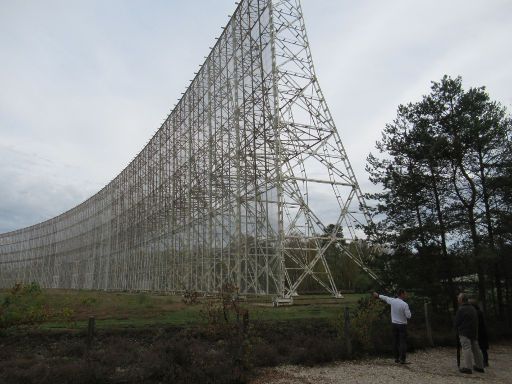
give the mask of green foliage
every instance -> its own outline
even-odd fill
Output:
[[[69,325],[73,325],[76,327],[75,311],[72,309],[68,307],[63,307],[59,312],[55,313],[54,314],[54,318],[55,318],[60,321],[63,321]]]
[[[249,321],[249,312],[240,302],[238,288],[234,285],[229,283],[224,285],[218,295],[204,303],[201,313],[206,322],[206,327],[207,333],[214,337],[220,337],[226,345],[237,367],[242,371],[248,370],[251,365],[251,358],[254,342],[250,334]]]
[[[182,302],[185,304],[191,304],[189,305],[197,304],[198,302],[199,297],[199,293],[196,291],[189,290],[185,290],[185,291],[183,295]]]
[[[338,289],[345,291],[350,291],[360,293],[369,291],[373,287],[374,281],[351,259],[350,254],[364,260],[368,265],[373,256],[366,241],[360,240],[353,241],[349,245],[345,244],[343,239],[339,239],[342,247],[337,247],[334,243],[326,250],[325,254],[326,260],[330,268],[334,280]]]
[[[356,309],[351,317],[350,331],[351,335],[351,339],[355,350],[373,352],[373,353],[382,351],[382,349],[387,347],[389,343],[387,342],[389,331],[389,317],[388,308],[380,301],[369,297],[365,297],[360,300]]]
[[[48,318],[48,310],[46,303],[45,296],[37,283],[34,282],[26,285],[17,282],[4,299],[0,307],[0,329],[27,327],[34,326],[43,322]]]
[[[242,306],[239,297],[238,289],[235,285],[227,283],[223,286],[221,290],[216,296],[206,300],[201,311],[201,315],[205,319],[207,324],[213,328],[225,326],[231,326],[235,324],[238,326],[243,326],[243,322],[248,320],[248,310]]]
[[[152,299],[151,301],[151,296],[146,293],[142,292],[141,292],[136,295],[136,303],[140,306],[142,306],[146,308],[152,308],[153,306]]]
[[[417,102],[399,106],[396,119],[386,126],[376,148],[381,156],[370,154],[367,168],[372,182],[381,187],[381,191],[367,196],[375,203],[372,212],[375,225],[367,228],[388,250],[380,265],[390,276],[390,280],[403,275],[400,282],[392,281],[410,289],[419,290],[436,300],[455,298],[457,276],[477,274],[480,300],[485,304],[489,287],[493,285],[497,295],[498,307],[503,308],[503,280],[510,282],[512,274],[503,254],[511,237],[507,219],[512,212],[510,183],[512,150],[512,120],[503,106],[491,100],[484,87],[462,89],[462,79],[445,76],[438,82],[433,82],[430,93]]]
[[[444,277],[446,272],[442,256],[437,247],[431,247],[421,248],[419,252],[415,253],[404,247],[397,247],[393,253],[385,253],[376,258],[374,263],[377,269],[387,271],[383,279],[386,286],[393,286],[410,288],[414,290],[415,295],[422,297],[427,297],[439,308],[448,309],[450,302],[450,297],[447,295],[446,290],[441,281]]]
[[[85,297],[81,300],[81,304],[85,306],[90,307],[94,306],[97,302],[97,299],[93,297]]]

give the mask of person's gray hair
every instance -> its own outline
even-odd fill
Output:
[[[468,298],[466,294],[464,293],[460,293],[459,296],[460,300],[462,303],[466,303],[468,302]]]

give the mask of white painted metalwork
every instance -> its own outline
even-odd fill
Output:
[[[368,220],[362,195],[315,75],[299,0],[243,0],[178,104],[143,150],[116,178],[94,196],[64,214],[33,226],[0,235],[0,287],[8,287],[19,281],[37,281],[44,287],[93,289],[216,292],[226,283],[235,284],[243,294],[274,294],[287,299],[295,294],[306,277],[311,276],[332,295],[339,296],[324,255],[326,249],[334,243],[364,268],[364,262],[357,240],[342,246],[335,235],[341,227],[348,242],[357,238],[357,224]],[[327,231],[327,224],[335,224],[334,231]]]

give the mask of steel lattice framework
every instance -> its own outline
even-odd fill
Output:
[[[338,293],[325,258],[325,251],[334,242],[364,269],[356,238],[357,224],[367,222],[364,200],[316,78],[299,0],[242,0],[185,93],[158,131],[135,159],[112,181],[94,196],[64,214],[33,226],[0,235],[0,286],[7,287],[19,281],[38,281],[43,287],[96,289],[217,292],[226,283],[235,284],[242,293],[271,294],[288,297],[295,293],[304,279],[309,275],[334,295]],[[335,235],[341,228],[347,242],[339,242]],[[327,223],[334,224],[334,230],[327,230]]]

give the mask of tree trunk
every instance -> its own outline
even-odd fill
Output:
[[[488,243],[490,248],[498,259],[494,263],[494,280],[496,289],[498,313],[499,319],[503,320],[504,316],[504,305],[503,301],[501,268],[505,267],[503,262],[501,267],[500,264],[501,258],[497,253],[492,222],[490,206],[489,200],[490,200],[487,184],[487,179],[485,174],[483,156],[481,148],[478,148],[479,169],[481,181],[483,202],[484,201],[486,225],[488,236]]]
[[[448,253],[447,249],[446,240],[446,231],[443,214],[441,209],[441,205],[437,185],[436,174],[435,174],[433,165],[429,164],[431,174],[432,184],[435,200],[436,212],[440,230],[441,244],[442,254],[446,269],[447,275],[448,289],[448,293],[452,300],[452,306],[455,314],[457,310],[458,305],[456,296],[455,287],[453,281],[453,274],[451,260]]]
[[[477,269],[478,280],[479,300],[481,302],[484,312],[487,311],[486,288],[485,273],[479,253],[480,247],[480,241],[476,227],[476,221],[474,211],[477,193],[475,183],[467,173],[463,166],[461,157],[459,157],[457,165],[453,167],[453,182],[454,188],[459,199],[467,211],[469,228],[470,228],[471,239],[473,244],[473,255]],[[468,202],[460,192],[456,182],[457,178],[456,173],[459,168],[465,180],[470,186],[471,194]]]

